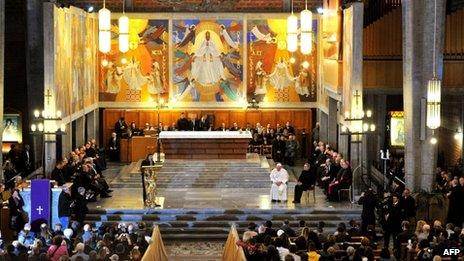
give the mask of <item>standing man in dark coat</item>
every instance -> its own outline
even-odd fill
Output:
[[[303,191],[314,189],[315,181],[315,172],[310,169],[310,165],[309,163],[305,163],[302,171],[298,179],[297,185],[295,186],[293,203],[298,204],[300,203],[301,198]]]
[[[51,178],[57,182],[58,186],[61,186],[65,184],[66,182],[64,172],[64,166],[63,161],[59,161],[56,165],[51,174]]]
[[[199,122],[196,118],[196,114],[195,116],[193,116],[189,122],[189,130],[193,131],[197,131],[200,130]]]
[[[124,117],[121,117],[115,124],[114,130],[117,135],[119,138],[122,137],[123,133],[125,133],[127,130],[127,124]]]
[[[74,203],[71,197],[71,191],[69,187],[64,187],[62,191],[59,196],[58,207],[58,216],[61,224],[64,229],[68,228],[70,219],[72,212],[72,208],[74,207]]]
[[[80,225],[83,225],[86,216],[88,212],[87,201],[85,194],[86,191],[84,187],[79,187],[77,191],[79,191],[78,192],[75,198],[75,202],[74,207],[73,207],[76,218]]]
[[[392,196],[392,200],[385,211],[382,216],[382,220],[384,235],[384,247],[388,247],[390,240],[390,235],[392,238],[395,242],[397,235],[401,232],[402,214],[402,210],[401,205],[399,202],[399,196],[395,194]]]
[[[370,225],[374,225],[375,226],[376,219],[375,215],[375,211],[377,204],[377,200],[372,190],[373,189],[368,189],[367,191],[362,193],[360,199],[359,197],[358,204],[359,204],[363,206],[361,218],[362,220],[361,229],[362,235],[366,235],[367,231],[367,227]]]
[[[400,202],[402,207],[402,211],[404,216],[404,219],[408,221],[409,223],[408,228],[412,230],[413,228],[414,230],[414,225],[416,222],[416,208],[415,199],[411,196],[411,192],[407,187],[403,192]]]
[[[464,199],[464,192],[463,188],[459,185],[459,183],[457,179],[453,179],[451,182],[451,186],[450,191],[447,195],[447,196],[449,200],[449,205],[447,219],[447,223],[452,223],[456,226],[461,226],[463,222],[464,215],[462,207],[462,203]]]
[[[207,118],[207,115],[206,114],[202,116],[198,124],[199,125],[198,130],[201,131],[207,131],[209,129],[210,125],[210,124]]]
[[[184,112],[182,112],[179,119],[178,118],[177,125],[177,129],[180,131],[188,131],[190,128],[190,123],[188,119],[186,117]]]

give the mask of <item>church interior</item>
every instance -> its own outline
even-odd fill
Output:
[[[464,260],[464,214],[461,203],[464,199],[463,126],[464,122],[464,0],[183,0],[0,0],[0,108],[2,150],[0,184],[0,260],[157,260],[226,261],[263,260],[299,261],[320,260]]]

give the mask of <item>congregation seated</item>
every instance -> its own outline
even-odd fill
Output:
[[[125,260],[132,260],[137,261],[141,260],[151,241],[151,230],[142,222],[135,224],[130,223],[128,224],[122,223],[111,225],[102,225],[99,227],[92,227],[90,224],[80,225],[72,223],[69,228],[65,228],[58,224],[52,229],[44,222],[36,231],[32,231],[30,224],[25,224],[13,242],[6,242],[0,235],[0,260],[51,260],[55,261],[66,260],[108,260],[112,261]]]

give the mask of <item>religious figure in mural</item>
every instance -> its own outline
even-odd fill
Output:
[[[115,67],[113,63],[109,61],[108,67],[108,71],[106,76],[106,80],[107,92],[115,94],[120,92],[121,87],[121,81],[123,77],[123,70],[121,67],[117,66]]]
[[[148,92],[151,94],[160,94],[164,92],[163,82],[159,63],[155,61],[152,66],[152,70],[148,76],[147,75],[148,87]]]
[[[192,20],[184,20],[174,21],[173,44],[176,46],[173,54],[175,59],[174,66],[174,73],[173,81],[177,90],[176,99],[180,101],[190,101],[194,102],[205,101],[210,101],[223,102],[226,96],[226,101],[237,101],[242,95],[240,89],[242,85],[243,75],[242,60],[242,47],[240,35],[242,25],[240,22],[232,20],[204,21],[194,19]]]
[[[263,63],[260,61],[259,60],[256,64],[255,69],[255,89],[254,93],[255,95],[259,95],[266,94],[267,90],[266,91],[266,86],[268,79],[268,78],[267,74],[263,68]]]
[[[276,90],[282,90],[287,87],[288,87],[293,83],[294,77],[290,74],[287,63],[282,59],[276,63],[274,70],[269,76],[271,84],[273,85]]]
[[[125,81],[129,87],[130,90],[141,90],[143,85],[146,83],[147,79],[142,74],[140,68],[140,62],[134,59],[132,59],[123,70],[123,76]]]
[[[309,73],[307,69],[304,68],[304,66],[300,65],[299,72],[297,77],[295,77],[295,89],[297,93],[301,95],[305,95],[307,98],[310,94],[308,86],[310,85]]]
[[[204,85],[208,85],[216,83],[221,79],[225,79],[224,68],[221,59],[221,54],[218,48],[215,43],[211,40],[210,31],[206,31],[205,38],[199,48],[194,52],[193,57],[192,68],[191,73],[191,77],[200,83]]]

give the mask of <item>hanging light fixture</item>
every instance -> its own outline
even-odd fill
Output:
[[[437,4],[435,0],[434,11],[434,24],[433,31],[434,29],[433,38],[433,74],[432,79],[428,81],[427,92],[427,118],[426,123],[429,128],[433,130],[437,129],[441,124],[441,117],[440,113],[441,101],[441,80],[437,78],[436,65],[436,28]]]
[[[111,48],[111,14],[110,10],[107,9],[105,4],[105,0],[103,2],[103,8],[99,10],[98,14],[99,24],[99,48],[100,52],[105,53],[106,53],[110,52]]]
[[[312,13],[307,7],[307,0],[305,2],[305,8],[300,14],[301,33],[300,38],[300,52],[306,55],[311,53],[312,49]]]
[[[288,16],[287,21],[287,50],[290,52],[295,52],[298,48],[298,39],[297,35],[298,29],[298,19],[296,15],[294,15],[293,10],[293,0],[292,0],[291,5],[291,7],[292,11],[290,16]]]
[[[120,52],[124,53],[128,51],[129,49],[129,19],[125,14],[125,0],[123,0],[123,15],[118,19],[119,35],[119,48]]]

